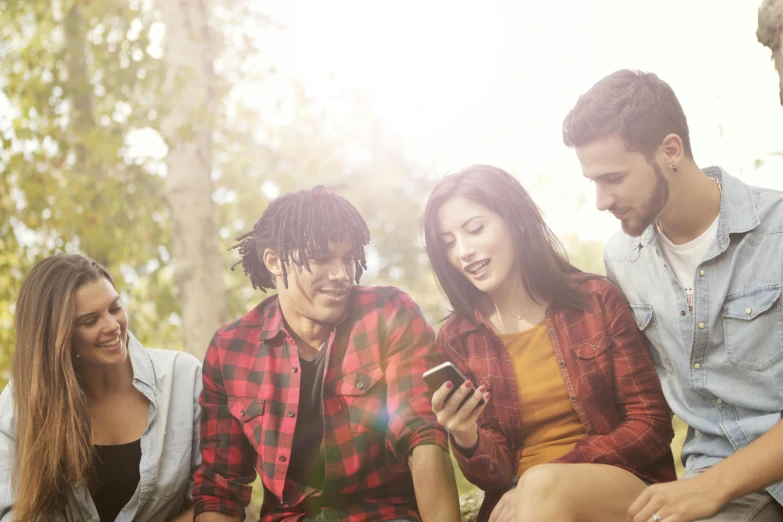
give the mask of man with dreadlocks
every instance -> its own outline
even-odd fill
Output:
[[[357,210],[346,200],[320,187],[283,196],[271,203],[250,232],[238,238],[241,263],[254,288],[278,290],[242,318],[217,330],[204,360],[201,426],[202,461],[194,480],[193,502],[197,522],[240,521],[249,502],[255,471],[261,476],[265,494],[260,519],[265,522],[300,521],[460,520],[456,487],[447,448],[446,434],[431,411],[422,374],[441,360],[434,350],[434,334],[409,296],[396,288],[356,286],[366,266],[364,248],[370,241],[369,229]]]

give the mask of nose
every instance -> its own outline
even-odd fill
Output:
[[[347,273],[347,269],[346,264],[341,260],[337,260],[330,269],[329,274],[329,279],[332,281],[341,281],[346,282],[350,279]]]
[[[119,331],[121,327],[120,324],[115,317],[111,314],[107,314],[104,321],[103,330],[106,332],[112,332]]]
[[[467,262],[471,260],[475,255],[475,249],[467,241],[463,240],[457,240],[457,252],[459,257],[462,261]]]
[[[609,209],[613,207],[615,202],[615,198],[611,192],[599,184],[596,184],[596,206],[599,211],[604,211]]]

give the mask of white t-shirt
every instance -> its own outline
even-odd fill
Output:
[[[700,236],[689,242],[681,245],[675,245],[659,230],[660,242],[665,256],[676,278],[686,294],[689,311],[693,313],[693,288],[696,269],[702,261],[707,251],[712,244],[717,234],[719,214],[711,225]]]

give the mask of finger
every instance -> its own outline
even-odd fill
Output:
[[[653,514],[657,514],[663,520],[664,515],[668,514],[667,510],[663,509],[665,504],[664,500],[652,497],[647,504],[640,509],[633,519],[634,522],[651,522]]]
[[[499,522],[503,519],[501,517],[506,515],[504,515],[506,500],[506,496],[504,495],[495,506],[492,511],[489,518],[488,522]]]
[[[432,397],[431,404],[434,413],[438,413],[443,410],[445,400],[448,395],[451,391],[453,387],[453,383],[450,381],[446,381],[435,391]]]
[[[628,522],[634,521],[637,514],[647,505],[649,501],[651,495],[650,488],[649,486],[643,490],[631,504],[628,509],[628,514],[627,518]]]
[[[473,392],[472,384],[469,380],[464,385],[457,387],[453,394],[444,405],[441,411],[450,419],[454,419],[457,408],[467,394]]]
[[[479,417],[486,407],[488,403],[491,396],[490,392],[487,392],[482,395],[478,394],[475,394],[478,398],[476,405],[472,407],[471,412],[465,422],[471,424],[476,424]],[[483,397],[485,403],[481,404],[478,403]],[[466,407],[468,406],[466,403]]]

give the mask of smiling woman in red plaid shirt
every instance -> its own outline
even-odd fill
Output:
[[[649,353],[620,292],[604,278],[579,272],[568,262],[562,248],[524,188],[508,173],[490,166],[476,165],[445,177],[433,191],[424,214],[427,251],[437,277],[454,311],[439,332],[437,344],[468,379],[444,405],[453,383],[445,383],[431,398],[439,422],[449,430],[458,462],[466,478],[487,492],[478,520],[502,521],[595,522],[625,521],[629,505],[649,483],[676,479],[670,445],[673,435],[671,420]],[[461,399],[470,395],[468,402],[458,409]]]
[[[240,521],[257,471],[265,488],[261,517],[262,522],[367,521],[454,521],[459,519],[456,485],[447,449],[446,431],[437,423],[425,394],[427,389],[422,374],[442,360],[434,348],[434,334],[410,296],[393,287],[356,286],[365,267],[364,246],[370,241],[367,225],[351,203],[319,186],[310,190],[289,194],[272,202],[250,233],[238,239],[243,266],[254,287],[277,290],[277,295],[268,298],[238,320],[219,329],[208,348],[204,361],[201,428],[202,462],[195,476],[193,498],[197,522]]]

